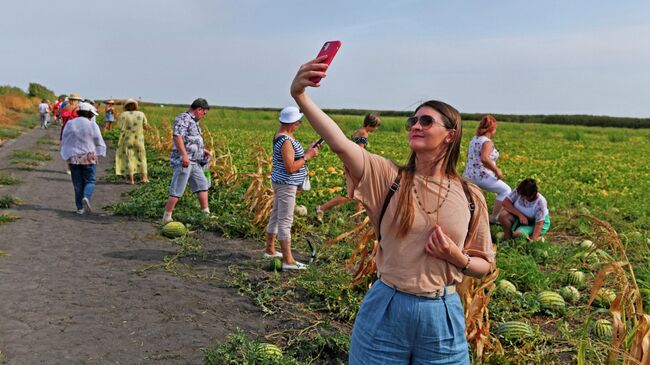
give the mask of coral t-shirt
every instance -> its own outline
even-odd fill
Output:
[[[399,225],[398,220],[392,222],[398,205],[399,195],[404,186],[404,182],[393,196],[387,208],[380,227],[382,239],[375,258],[379,275],[385,281],[403,291],[415,294],[431,293],[448,285],[454,285],[462,281],[463,275],[459,268],[446,261],[435,258],[425,253],[424,246],[435,224],[436,213],[427,214],[413,198],[414,212],[413,224],[409,232],[402,238],[396,238]],[[495,251],[491,241],[487,208],[483,195],[475,185],[469,184],[476,207],[470,239],[466,241],[470,216],[468,202],[459,179],[442,179],[442,190],[437,177],[435,183],[430,177],[427,184],[423,176],[417,174],[414,181],[418,196],[426,209],[430,211],[446,197],[437,212],[438,223],[444,232],[467,254],[480,257],[491,263],[494,262]],[[398,167],[390,160],[363,150],[364,169],[360,180],[355,182],[355,198],[363,203],[372,222],[376,229],[384,201],[388,190],[398,173]],[[447,194],[447,185],[451,188]],[[442,195],[438,198],[439,190]]]

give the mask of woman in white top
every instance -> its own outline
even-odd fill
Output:
[[[513,237],[524,236],[531,241],[541,240],[550,227],[550,217],[546,199],[538,191],[535,179],[527,178],[518,185],[515,191],[512,191],[503,201],[503,210],[499,216],[499,219],[504,231],[504,238],[509,239]]]
[[[497,127],[497,120],[491,115],[487,115],[482,118],[477,127],[476,135],[472,139],[469,144],[466,167],[463,176],[483,189],[497,194],[490,219],[490,223],[496,223],[501,209],[503,201],[512,189],[503,180],[503,174],[496,164],[499,154],[491,139],[495,135]]]

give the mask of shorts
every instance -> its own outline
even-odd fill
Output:
[[[190,162],[189,167],[175,166],[172,168],[174,169],[170,187],[170,191],[169,195],[175,197],[179,198],[183,195],[188,182],[192,193],[196,193],[209,190],[212,182],[207,179],[201,166],[194,162]]]
[[[112,114],[106,114],[104,120],[105,123],[111,123],[115,121],[114,115]]]
[[[511,232],[519,231],[529,236],[532,236],[534,229],[534,225],[522,225],[517,217],[514,217],[514,221],[511,230]],[[544,221],[540,235],[540,237],[546,234],[546,233],[550,227],[551,223],[549,214],[544,219]]]

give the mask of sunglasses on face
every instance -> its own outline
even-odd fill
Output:
[[[435,125],[446,128],[444,124],[435,120],[432,116],[428,115],[423,115],[419,117],[415,116],[409,117],[406,121],[406,130],[411,131],[409,130],[413,127],[419,122],[422,129],[428,129]]]

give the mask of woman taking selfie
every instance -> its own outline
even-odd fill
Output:
[[[291,94],[313,127],[343,162],[355,184],[355,198],[363,203],[379,237],[379,246],[375,260],[379,278],[367,293],[357,315],[351,339],[349,364],[469,364],[468,345],[465,336],[465,323],[462,305],[455,286],[467,275],[479,278],[489,273],[494,260],[485,201],[479,189],[472,185],[464,189],[464,182],[456,170],[460,150],[461,122],[459,113],[447,104],[434,100],[423,103],[406,122],[408,143],[412,154],[405,166],[399,166],[390,160],[370,153],[346,137],[336,123],[315,104],[306,93],[306,87],[319,87],[309,79],[325,77],[326,70],[325,57],[319,57],[301,66],[291,86]]]

